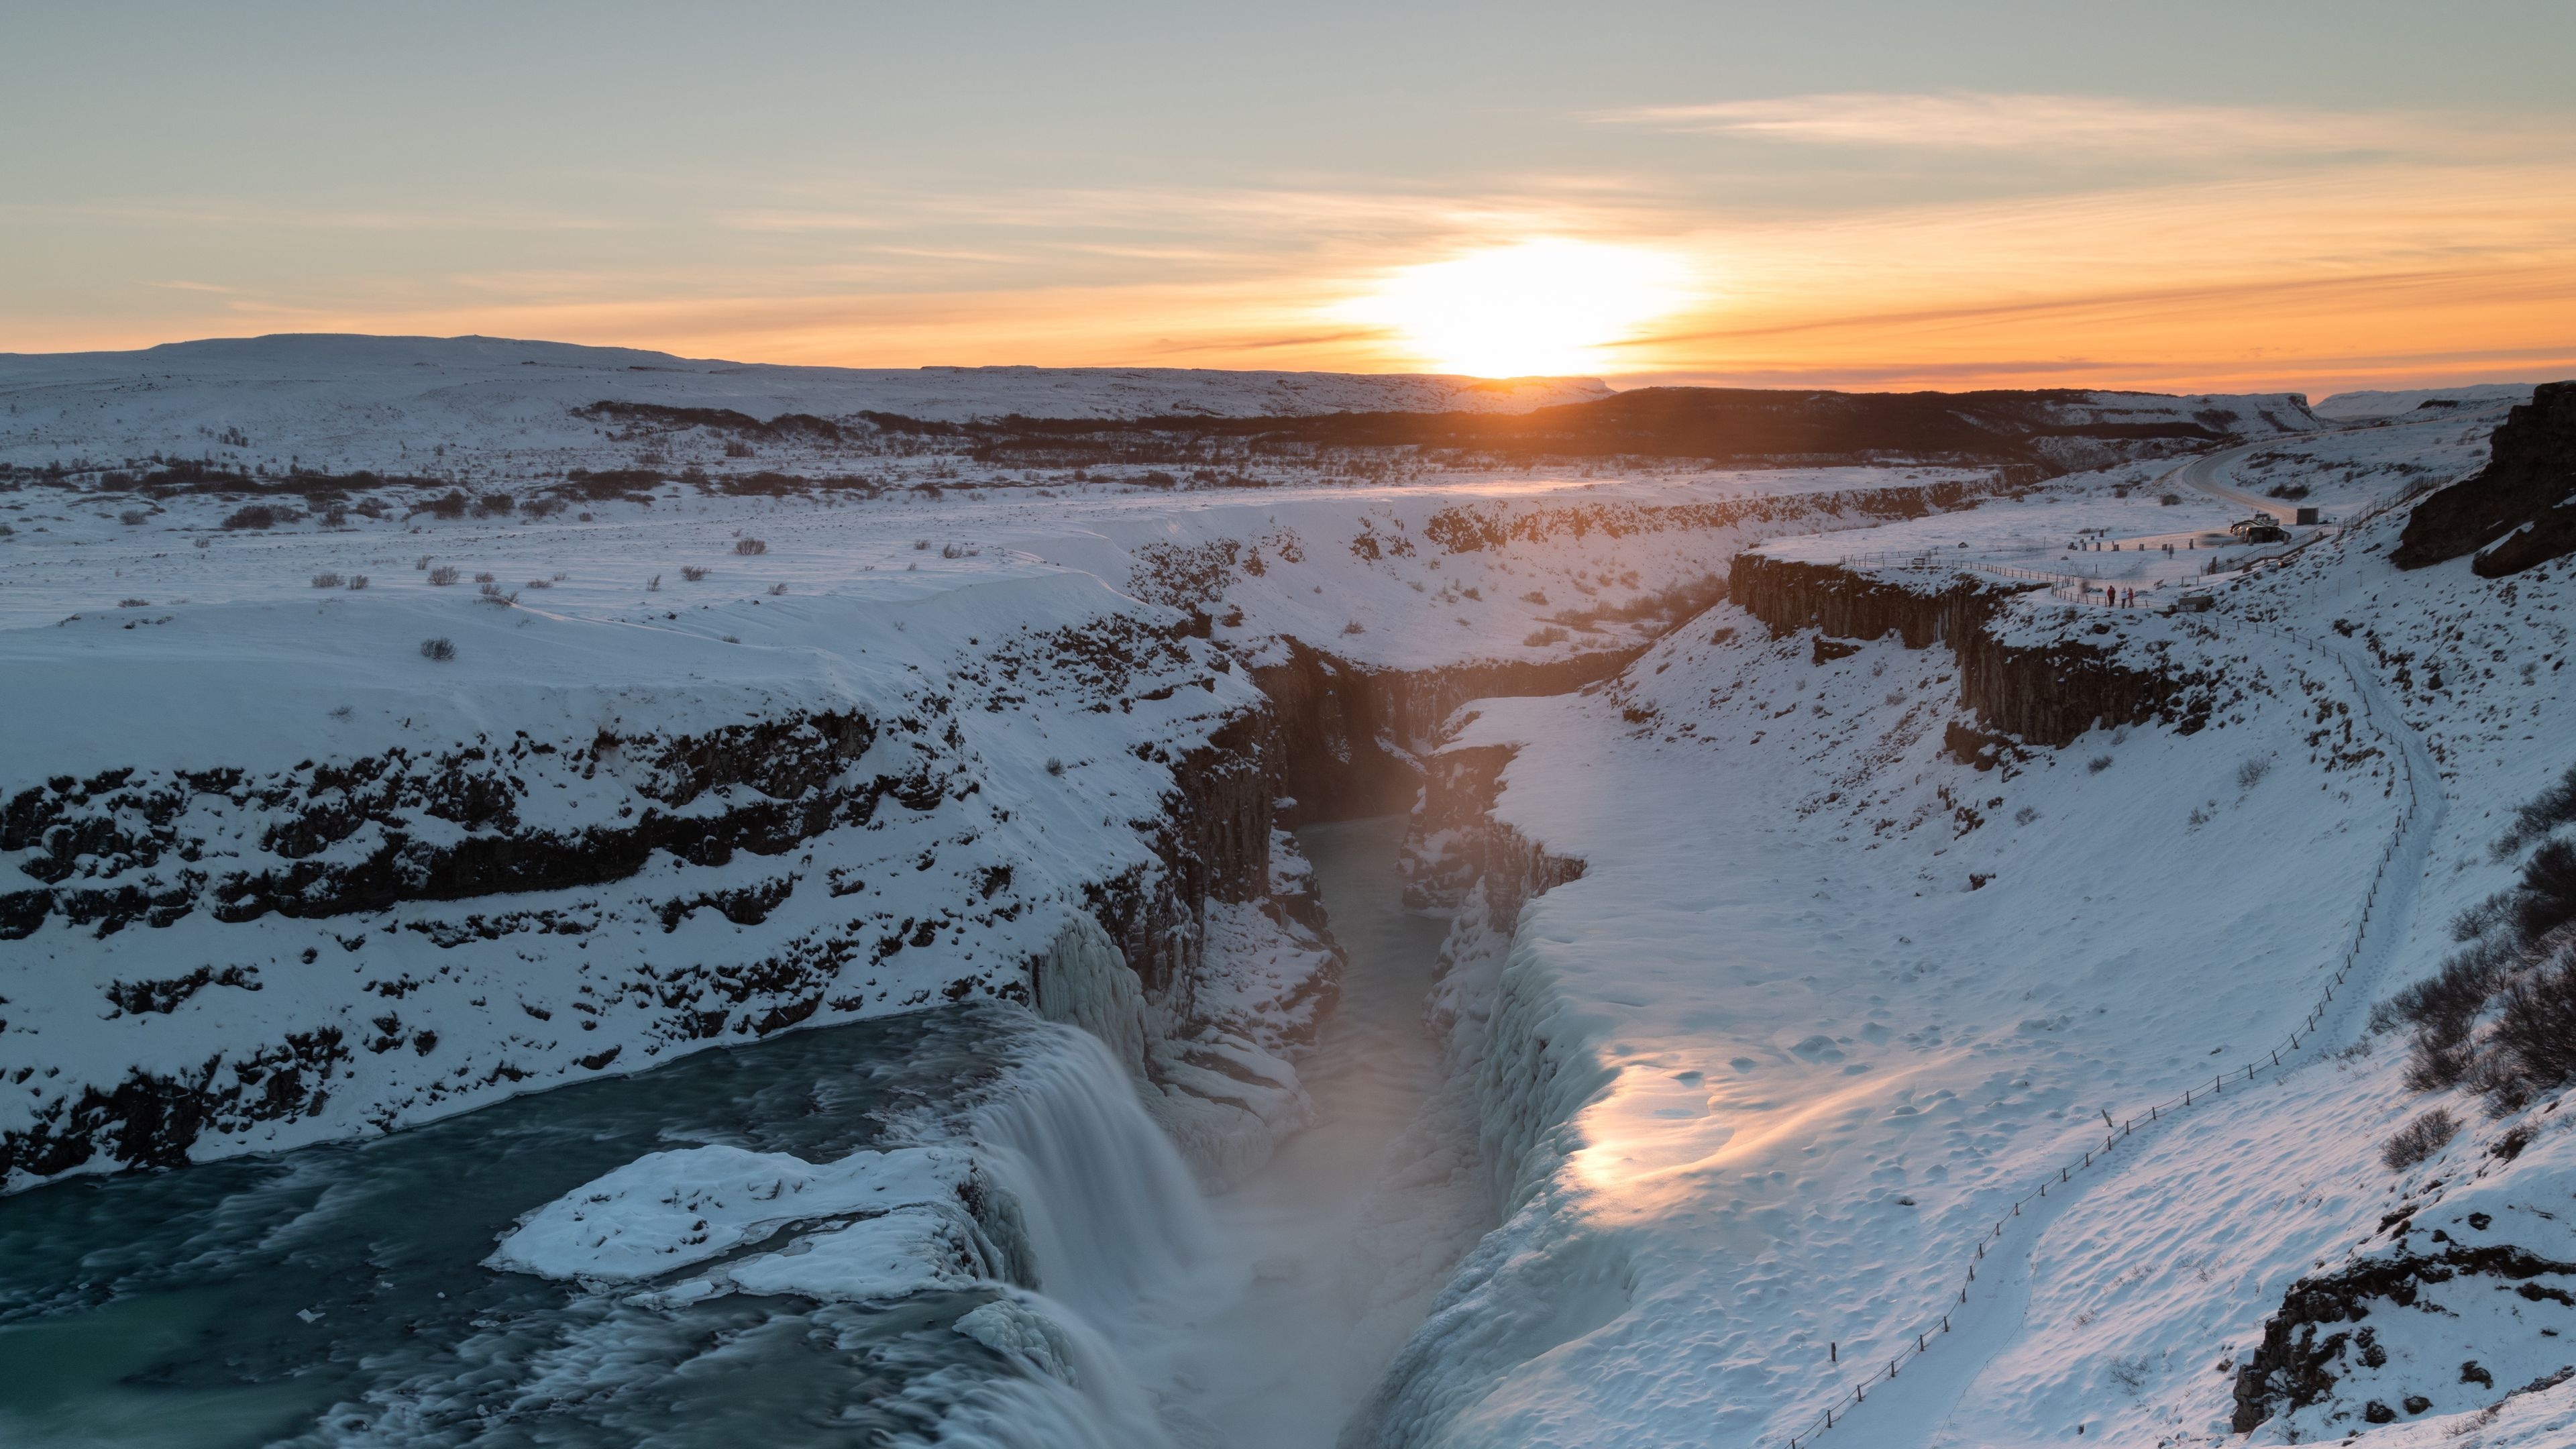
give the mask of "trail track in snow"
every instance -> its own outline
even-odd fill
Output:
[[[1830,1411],[1788,1441],[1791,1448],[1816,1443],[1827,1427],[1850,1434],[1847,1442],[1890,1449],[1940,1443],[1965,1395],[2024,1330],[2048,1229],[2086,1192],[2116,1178],[2150,1141],[2190,1130],[2201,1118],[2180,1111],[2153,1114],[2143,1130],[2122,1130],[2105,1150],[2090,1155],[2082,1177],[2062,1177],[2058,1191],[2018,1202],[1990,1243],[2012,1242],[2011,1252],[1985,1252],[1972,1269],[1973,1285],[1928,1324],[1915,1352],[1887,1362],[1847,1365],[1846,1390]],[[2368,1016],[2354,1008],[2375,998],[2402,941],[2446,806],[2436,762],[2367,666],[2338,645],[2269,625],[2254,625],[2332,660],[2342,670],[2376,734],[2395,750],[2393,760],[2405,792],[2389,856],[2365,901],[2359,946],[2339,982],[2330,978],[2316,1019],[2269,1080],[2278,1083],[2352,1044]]]

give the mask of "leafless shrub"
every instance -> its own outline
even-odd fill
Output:
[[[2162,506],[2179,506],[2184,500],[2180,494],[2169,492],[2159,494],[2158,502]]]
[[[1521,643],[1528,647],[1541,647],[1562,642],[1570,637],[1568,630],[1550,624],[1525,636]]]
[[[150,515],[146,510],[130,509],[119,512],[118,519],[120,523],[129,526],[140,525],[148,521]]]
[[[767,552],[767,544],[760,539],[747,537],[736,540],[734,551],[737,555],[758,555]]]
[[[2562,825],[2576,821],[2576,767],[2571,767],[2559,782],[2549,787],[2517,811],[2514,823],[2494,845],[2492,855],[2495,860],[2503,862]]]
[[[931,542],[927,538],[915,539],[913,546],[914,551],[928,551]]]
[[[456,656],[456,649],[450,640],[444,637],[423,640],[419,650],[423,657],[433,661],[442,662],[452,661]]]
[[[788,591],[788,585],[783,582],[773,583],[767,592],[773,597],[784,596]]]
[[[2023,806],[2016,811],[2014,818],[2016,824],[2026,826],[2035,821],[2040,814],[2035,807]]]
[[[523,587],[530,589],[549,589],[554,586],[552,580],[539,578],[541,579],[529,579]]]
[[[485,582],[478,587],[478,598],[483,602],[505,607],[514,605],[517,597],[517,592],[504,592],[496,582]]]
[[[461,577],[460,572],[456,567],[443,565],[429,570],[428,581],[432,586],[448,586],[457,583]]]
[[[2098,774],[2108,769],[2113,763],[2113,757],[2107,754],[2094,757],[2087,762],[2087,772]]]
[[[968,556],[972,551],[956,543],[952,542],[942,546],[940,551],[943,558],[953,560]]]
[[[1059,757],[1049,757],[1045,763],[1045,770],[1051,776],[1060,777],[1064,772],[1065,766]]]
[[[369,576],[364,573],[350,575],[346,583],[346,588],[350,591],[358,591],[366,589],[369,584]]]
[[[426,570],[431,566],[432,556],[424,555],[416,559],[415,570]]]
[[[2383,1148],[2382,1160],[2392,1171],[2403,1171],[2427,1160],[2449,1143],[2458,1131],[2458,1123],[2446,1108],[2436,1107],[2416,1117],[2390,1138]]]
[[[708,576],[709,570],[701,566],[683,566],[680,571],[682,579],[686,582],[701,582]]]
[[[2512,1060],[2519,1078],[2533,1088],[2551,1087],[2576,1077],[2576,947],[2569,948],[2550,966],[2534,972],[2508,986],[2493,1032],[2495,1045]]]
[[[336,572],[326,571],[311,576],[310,586],[316,589],[340,589],[347,583],[344,576]]]
[[[1346,623],[1341,632],[1345,635],[1357,635],[1365,632],[1365,627],[1359,622],[1354,620]]]
[[[497,582],[496,575],[489,572],[479,572],[474,575],[474,581],[480,584],[491,584]]]
[[[2273,765],[2270,756],[2254,756],[2242,761],[2236,771],[2236,782],[2241,790],[2251,790],[2267,775]]]
[[[130,597],[121,599],[118,604],[118,608],[141,608],[150,606],[150,601],[143,599]]]
[[[1884,703],[1889,706],[1899,706],[1905,702],[1906,696],[1902,691],[1892,691],[1887,692],[1884,697]]]

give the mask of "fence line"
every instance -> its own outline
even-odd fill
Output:
[[[2246,1064],[2217,1073],[2208,1087],[2189,1086],[2180,1095],[2147,1105],[2151,1126],[2210,1097],[2223,1095],[2227,1082],[2251,1083],[2260,1072],[2282,1070],[2285,1056],[2315,1036],[2330,1004],[2360,959],[2383,883],[2421,809],[2415,773],[2402,745],[2377,718],[2366,689],[2349,661],[2320,643],[2274,627],[2271,631],[2334,662],[2343,670],[2361,706],[2363,722],[2380,738],[2406,794],[2365,896],[2363,911],[2318,999],[2299,1028]],[[2023,1205],[2046,1198],[2051,1181],[2043,1176],[2036,1188],[2016,1198],[1980,1237],[1955,1297],[1936,1318],[1925,1319],[1911,1334],[1913,1345],[1902,1347],[1880,1367],[1873,1367],[1865,1378],[1848,1382],[1819,1418],[1786,1438],[1788,1449],[1801,1449],[1864,1399],[1868,1386],[1895,1379],[1905,1362],[1928,1353],[1939,1336],[1951,1332],[1951,1314],[1968,1303],[1976,1280],[1976,1264],[1986,1257],[1986,1244],[2002,1238],[2011,1219],[2021,1216]],[[2058,1167],[2055,1184],[2072,1184],[2073,1174],[2090,1170],[2134,1133],[2134,1115],[2115,1124],[2105,1108],[2105,1143]]]

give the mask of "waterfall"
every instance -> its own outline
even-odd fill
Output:
[[[1017,1199],[1044,1293],[1101,1326],[1126,1322],[1156,1293],[1176,1288],[1213,1257],[1217,1234],[1196,1184],[1177,1151],[1140,1105],[1134,1076],[1096,1038],[1066,1025],[1033,1026],[1026,1054],[1005,1077],[1005,1086],[971,1112],[973,1136],[990,1179]]]

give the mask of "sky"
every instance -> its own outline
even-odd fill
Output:
[[[864,4],[93,4],[0,7],[0,353],[116,349],[197,337],[316,331],[532,337],[757,361],[872,366],[1023,364],[1593,373],[1617,382],[1870,389],[2062,386],[2304,391],[2576,376],[2576,6],[2563,3],[1749,4]]]

